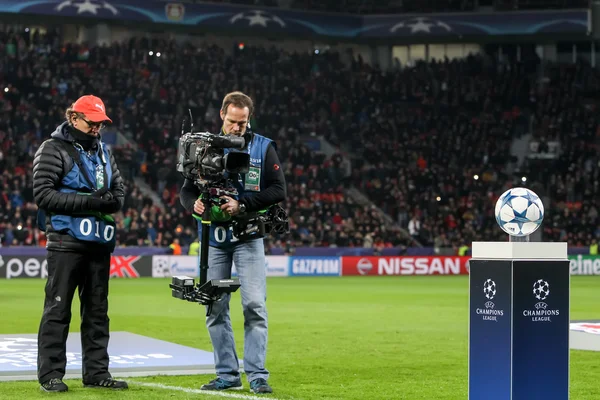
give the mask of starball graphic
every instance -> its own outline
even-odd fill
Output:
[[[485,295],[489,300],[493,300],[495,296],[496,292],[496,284],[493,280],[489,279],[487,279],[484,284],[483,289]]]
[[[98,15],[100,10],[106,10],[115,15],[119,13],[117,9],[111,4],[105,1],[96,1],[86,0],[80,1],[66,0],[59,3],[56,7],[56,11],[61,11],[68,7],[75,7],[77,10],[77,14],[89,13],[94,15]]]
[[[496,309],[495,303],[492,301],[497,293],[497,288],[496,284],[494,280],[488,278],[483,285],[483,291],[485,298],[489,300],[485,302],[484,307],[486,308],[477,308],[476,311],[477,314],[482,316],[482,319],[488,321],[493,321],[498,322],[498,317],[504,316],[504,310]]]
[[[538,302],[534,304],[534,309],[527,309],[523,311],[523,316],[529,318],[535,322],[551,322],[551,317],[560,315],[560,310],[556,309],[548,309],[548,305],[545,301],[550,295],[550,284],[546,281],[542,279],[539,279],[533,283],[533,288],[532,290],[533,296]]]

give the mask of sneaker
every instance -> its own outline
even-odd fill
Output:
[[[251,391],[255,393],[272,393],[273,391],[265,379],[262,378],[258,378],[251,381],[250,384]]]
[[[66,384],[62,382],[62,379],[58,378],[53,378],[41,384],[41,390],[45,391],[46,392],[66,392],[68,391],[68,387]]]
[[[242,384],[240,378],[235,381],[228,381],[221,378],[217,378],[206,384],[202,385],[200,389],[203,390],[219,391],[224,390],[239,390],[243,389]]]
[[[128,389],[128,385],[127,382],[123,381],[116,380],[112,378],[108,378],[92,383],[84,383],[84,387],[89,388],[99,388],[116,389],[114,390],[123,389]]]

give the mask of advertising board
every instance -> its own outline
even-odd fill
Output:
[[[346,257],[342,257],[342,276],[363,275],[460,275],[468,274],[468,261],[471,257],[447,256],[421,256],[379,257],[371,257],[350,256]]]
[[[329,257],[309,256],[303,257],[297,256],[289,257],[289,276],[341,276],[341,262],[340,257]]]
[[[48,275],[48,270],[46,258],[42,256],[35,256],[19,255],[11,256],[5,255],[0,257],[0,278],[12,279],[21,278],[40,278],[45,279]],[[152,276],[152,265],[151,256],[111,256],[110,275],[111,278],[135,278]]]

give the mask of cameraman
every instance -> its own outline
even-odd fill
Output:
[[[100,133],[106,122],[112,122],[106,114],[103,101],[95,96],[87,95],[81,97],[66,110],[66,119],[38,149],[33,162],[33,193],[38,209],[38,227],[46,232],[48,277],[46,282],[44,308],[38,334],[38,378],[42,390],[49,392],[66,392],[69,388],[62,381],[67,363],[66,344],[71,318],[72,298],[77,287],[81,306],[81,338],[83,358],[83,386],[125,390],[128,386],[126,382],[114,380],[108,371],[109,359],[107,349],[109,340],[108,287],[111,254],[115,246],[115,223],[112,214],[120,210],[124,201],[124,184],[115,160],[100,138]]]
[[[241,241],[232,234],[231,221],[215,222],[210,225],[209,268],[207,272],[207,280],[231,278],[232,262],[235,262],[240,284],[244,321],[244,368],[251,390],[256,393],[273,393],[267,381],[269,373],[265,367],[267,340],[266,281],[264,241],[260,239]],[[262,210],[285,200],[285,179],[273,141],[263,136],[246,131],[253,109],[253,103],[250,97],[240,92],[233,92],[225,95],[220,113],[223,123],[221,134],[246,137],[246,150],[250,156],[250,172],[237,177],[229,177],[239,193],[238,199],[222,196],[228,203],[221,205],[222,212],[232,217]],[[217,378],[202,386],[202,390],[242,389],[238,361],[231,324],[229,308],[230,294],[224,294],[222,298],[213,304],[212,312],[205,321],[213,344]],[[199,198],[200,192],[192,180],[186,179],[180,193],[181,204],[189,211],[202,216],[205,204]],[[203,224],[199,224],[199,233],[201,238]]]

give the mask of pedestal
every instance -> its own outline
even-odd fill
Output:
[[[569,326],[570,272],[566,243],[522,242],[473,242],[469,278],[469,400],[565,400],[569,398]]]

